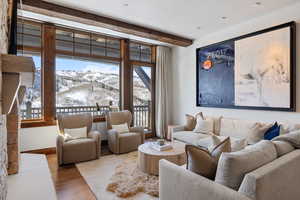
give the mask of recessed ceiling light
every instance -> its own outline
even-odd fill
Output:
[[[226,20],[227,18],[228,17],[225,16],[221,17],[221,19]]]
[[[130,5],[128,3],[124,3],[124,4],[122,5],[126,7]]]

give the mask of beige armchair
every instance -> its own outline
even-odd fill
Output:
[[[111,112],[107,114],[106,119],[107,126],[108,132],[108,140],[109,148],[112,152],[117,154],[130,152],[136,150],[140,144],[143,144],[145,139],[144,131],[143,127],[130,127],[132,119],[132,115],[130,111],[122,111],[120,112]],[[129,128],[129,132],[127,133],[118,133],[116,130],[112,129],[112,125],[116,125],[123,124],[123,123],[127,123]]]
[[[58,125],[60,133],[57,138],[56,148],[57,152],[57,159],[59,165],[91,160],[99,158],[101,153],[101,146],[100,133],[97,131],[91,131],[92,127],[93,119],[91,114],[80,114],[76,115],[58,115]],[[64,129],[81,128],[86,126],[87,128],[88,138],[82,138],[66,141],[65,142],[64,135]]]

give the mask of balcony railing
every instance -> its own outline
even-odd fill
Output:
[[[72,107],[56,107],[56,113],[59,114],[70,114],[89,113],[93,113],[94,116],[105,116],[107,112],[113,111],[110,106],[98,106],[100,107],[94,106],[74,106]],[[134,109],[133,120],[135,126],[141,126],[149,130],[151,129],[151,113],[150,104],[146,105],[142,105],[134,106],[133,111]],[[22,120],[35,119],[41,119],[42,117],[42,112],[41,108],[31,108],[29,109],[21,109],[21,116]]]

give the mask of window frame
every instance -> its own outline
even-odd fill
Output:
[[[120,91],[119,96],[121,104],[121,109],[125,109],[129,108],[130,111],[133,111],[131,105],[126,107],[123,102],[123,98],[131,98],[132,92],[124,89],[123,84],[131,85],[132,81],[131,78],[126,76],[126,72],[124,75],[124,69],[131,70],[133,65],[149,66],[153,67],[153,76],[155,76],[155,67],[156,45],[142,43],[123,38],[118,38],[107,35],[65,27],[60,26],[53,24],[41,22],[33,21],[21,18],[17,18],[22,22],[41,26],[41,48],[19,45],[17,46],[18,50],[30,51],[37,52],[41,53],[41,77],[45,76],[43,69],[45,65],[45,60],[47,60],[44,55],[44,52],[48,50],[47,45],[44,45],[45,35],[44,26],[49,26],[55,28],[54,35],[50,36],[53,41],[55,46],[54,57],[54,64],[54,69],[51,73],[46,75],[55,77],[55,62],[56,54],[64,55],[69,56],[75,56],[87,58],[92,58],[100,60],[118,62],[120,67],[119,68],[119,75],[120,73],[119,83]],[[69,51],[57,50],[56,47],[56,29],[75,33],[82,34],[88,34],[90,37],[90,45],[94,36],[106,39],[105,46],[106,46],[107,40],[113,39],[114,40],[119,40],[120,46],[119,50],[120,54],[119,58],[115,57],[95,55],[92,55],[92,48],[90,51],[90,55],[78,53],[70,53]],[[21,128],[26,128],[46,126],[51,126],[56,125],[56,118],[55,114],[51,114],[45,117],[45,106],[48,105],[48,108],[56,109],[55,105],[56,103],[55,97],[53,102],[47,98],[42,98],[41,106],[42,112],[42,118],[40,119],[21,120]],[[131,41],[140,45],[146,45],[151,47],[151,62],[146,62],[140,61],[130,60],[130,50],[129,45]],[[155,117],[155,90],[153,90],[152,99],[153,104],[152,108],[154,112],[152,112],[152,119],[154,123]],[[105,122],[105,116],[94,116],[94,122]],[[41,83],[41,91],[43,97],[44,95],[45,91],[45,80],[46,79],[42,78]],[[52,94],[46,94],[53,97],[57,95],[55,90],[50,93]],[[152,136],[155,131],[155,127],[152,127]],[[123,41],[127,41],[128,48],[123,48],[127,43]],[[153,81],[153,86],[155,89],[155,81]],[[73,44],[73,50],[75,45]],[[128,52],[124,53],[124,50]],[[91,48],[94,46],[89,46]]]

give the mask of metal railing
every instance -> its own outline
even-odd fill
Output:
[[[105,116],[107,112],[113,111],[110,106],[74,106],[70,107],[56,107],[56,113],[59,114],[70,114],[89,113],[93,113],[94,116]],[[135,105],[133,108],[133,120],[134,126],[141,126],[149,130],[151,129],[151,112],[150,103],[147,104],[149,105]],[[41,108],[37,108],[33,107],[34,108],[26,109],[21,109],[21,114],[22,120],[35,119],[41,119],[42,117],[42,112]]]

